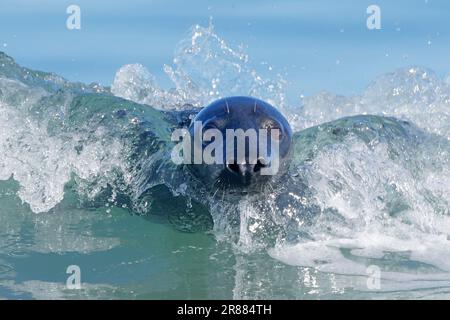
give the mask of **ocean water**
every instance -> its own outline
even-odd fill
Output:
[[[305,1],[225,3],[202,1],[192,3],[148,1],[94,3],[80,0],[82,30],[67,30],[65,9],[71,2],[2,2],[0,37],[4,53],[0,54],[0,298],[30,299],[174,299],[328,299],[449,298],[450,282],[450,184],[450,82],[447,2],[446,1],[380,1],[382,30],[367,30],[366,1]],[[170,148],[171,116],[194,105],[201,107],[218,98],[232,95],[250,95],[269,101],[286,115],[294,130],[294,158],[286,179],[278,185],[268,185],[260,194],[231,199],[225,190],[205,190],[184,170],[167,161]],[[69,265],[80,269],[81,289],[67,287]]]

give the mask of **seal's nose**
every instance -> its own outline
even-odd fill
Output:
[[[261,167],[262,168],[267,166],[267,165],[263,159],[259,159],[255,164],[246,163],[242,164],[236,164],[234,163],[226,164],[226,168],[228,172],[235,176],[238,179],[245,184],[250,184],[253,177],[260,174]]]
[[[237,175],[244,176],[248,174],[252,174],[254,170],[254,166],[256,165],[250,164],[237,164],[231,163],[233,164],[227,164],[226,166],[228,170]]]
[[[251,183],[252,177],[254,174],[254,164],[236,164],[232,163],[234,164],[227,164],[226,167],[229,172],[234,176],[234,178],[244,185],[248,185]]]

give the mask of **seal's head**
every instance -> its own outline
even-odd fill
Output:
[[[197,159],[189,167],[197,177],[213,189],[216,185],[223,185],[229,188],[239,189],[248,192],[252,190],[261,190],[261,184],[280,176],[287,170],[290,156],[292,136],[292,131],[287,121],[279,111],[266,102],[250,97],[229,97],[218,100],[201,110],[193,120],[189,128],[189,132],[192,143],[191,149],[193,156],[197,155]]]

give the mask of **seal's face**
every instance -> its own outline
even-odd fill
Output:
[[[230,97],[215,101],[198,113],[191,123],[189,131],[192,143],[192,151],[205,156],[204,160],[188,166],[196,176],[213,189],[217,185],[248,191],[254,190],[261,191],[261,185],[283,174],[287,169],[289,163],[292,135],[292,131],[287,121],[280,112],[266,102],[251,97]],[[214,163],[205,161],[207,153],[214,157]],[[197,140],[202,138],[201,143]]]

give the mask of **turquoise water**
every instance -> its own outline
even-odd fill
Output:
[[[450,161],[450,92],[445,1],[381,2],[383,30],[369,31],[365,26],[367,2],[346,1],[338,5],[331,2],[269,2],[224,4],[201,1],[191,4],[137,1],[126,5],[116,2],[100,5],[81,1],[82,30],[70,31],[65,28],[67,2],[49,2],[45,5],[4,1],[1,15],[0,42],[4,43],[0,61],[0,298],[187,299],[239,299],[448,298],[450,283],[449,237]],[[218,98],[238,94],[252,95],[268,101],[284,112],[294,130],[294,158],[288,174],[280,184],[267,186],[259,195],[230,198],[224,190],[205,190],[184,169],[174,166],[169,159],[172,116],[192,105],[201,107]],[[81,290],[67,287],[67,268],[73,264],[81,269]]]

